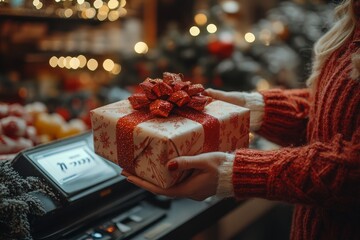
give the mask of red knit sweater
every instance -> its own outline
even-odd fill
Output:
[[[306,240],[315,239],[360,239],[360,79],[351,79],[352,64],[351,55],[356,52],[360,53],[360,28],[359,23],[354,34],[343,47],[334,52],[329,59],[317,83],[316,91],[312,96],[308,90],[271,90],[262,93],[264,98],[265,106],[264,121],[260,129],[259,134],[285,147],[278,150],[266,151],[247,149],[239,149],[236,153],[233,169],[233,183],[235,196],[239,198],[259,197],[274,200],[279,200],[295,204],[291,234],[291,239],[302,239]]]

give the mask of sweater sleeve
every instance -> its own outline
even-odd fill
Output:
[[[218,184],[217,188],[216,195],[217,196],[221,198],[229,197],[233,197],[234,195],[233,187],[232,182],[232,174],[233,164],[235,157],[235,155],[231,154],[227,154],[226,157],[225,161],[220,165],[218,170],[219,172]]]
[[[256,92],[251,92],[253,93],[243,93],[243,95],[245,99],[245,103],[244,107],[250,109],[250,127],[251,131],[258,131],[261,126],[264,113],[264,101],[263,97],[260,93]]]
[[[345,141],[340,134],[336,135],[331,142],[325,143],[317,142],[301,147],[285,147],[281,149],[269,151],[262,151],[250,149],[241,149],[237,150],[233,166],[233,173],[232,178],[235,197],[240,198],[256,197],[302,204],[309,204],[327,207],[343,208],[347,206],[360,206],[360,126],[354,130],[351,140]]]
[[[281,146],[298,145],[304,144],[306,141],[306,128],[308,120],[308,116],[310,107],[310,93],[308,89],[285,90],[277,89],[260,92],[263,95],[265,107],[261,127],[256,133],[273,142]]]

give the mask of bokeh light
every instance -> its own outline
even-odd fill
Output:
[[[95,71],[97,69],[98,65],[98,62],[94,59],[92,58],[88,60],[87,65],[88,69],[92,71]]]
[[[141,54],[146,54],[148,51],[148,47],[146,43],[142,42],[139,42],[135,44],[134,49],[136,53]]]
[[[199,13],[195,15],[194,20],[196,24],[201,26],[202,25],[206,24],[207,22],[207,17],[206,15],[202,13]]]
[[[207,25],[207,31],[210,33],[215,33],[217,30],[217,26],[214,24],[211,24]]]
[[[58,65],[58,58],[56,56],[52,56],[49,60],[49,65],[54,68]]]
[[[253,43],[255,40],[256,39],[254,34],[250,32],[249,32],[245,34],[244,37],[245,41],[249,43]]]
[[[193,36],[198,36],[200,34],[200,30],[197,26],[193,26],[189,29],[189,33]]]
[[[113,70],[114,66],[115,65],[113,60],[109,59],[106,59],[103,63],[103,68],[107,71],[109,72]]]

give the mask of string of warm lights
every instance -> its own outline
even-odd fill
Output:
[[[115,21],[121,17],[123,17],[127,14],[127,10],[125,8],[126,4],[126,0],[110,0],[106,1],[100,0],[91,1],[81,0],[55,0],[49,4],[48,1],[42,0],[33,0],[32,4],[35,9],[40,10],[45,10],[49,12],[53,11],[53,13],[60,17],[64,18],[68,18],[77,17],[84,19],[96,19],[100,21],[108,20],[111,21]]]
[[[91,71],[97,70],[99,64],[97,60],[93,58],[87,59],[84,55],[80,55],[75,57],[67,56],[66,57],[62,56],[59,57],[53,56],[49,59],[49,65],[54,68],[58,67],[61,68],[74,69],[72,70],[80,69],[86,67]],[[110,59],[106,59],[103,63],[103,69],[114,74],[119,74],[121,70],[121,65],[116,63]],[[137,42],[134,47],[135,53],[140,54],[145,54],[149,51],[148,45],[144,42]]]
[[[54,68],[58,67],[61,68],[73,69],[73,70],[85,68],[85,66],[88,70],[93,71],[97,70],[99,66],[99,61],[93,58],[91,58],[87,59],[84,55],[80,55],[75,57],[67,56],[62,56],[58,57],[56,56],[52,56],[49,60],[49,65]],[[102,66],[104,70],[109,72],[115,75],[119,74],[121,71],[121,65],[117,63],[116,63],[111,59],[106,59],[102,62]]]

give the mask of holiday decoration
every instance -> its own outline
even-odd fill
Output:
[[[11,158],[14,154],[22,150],[33,146],[38,143],[37,133],[35,128],[33,125],[33,118],[26,110],[22,105],[15,103],[14,104],[0,103],[0,159],[7,159]]]
[[[23,105],[16,103],[11,104],[0,102],[0,160],[12,159],[19,151],[44,143],[54,140],[72,136],[84,132],[89,128],[83,120],[78,118],[74,118],[67,121],[60,115],[56,113],[48,113],[47,107],[42,102],[36,102]]]
[[[168,160],[178,156],[195,155],[205,152],[218,151],[231,151],[241,147],[247,147],[249,142],[249,110],[223,101],[213,100],[206,96],[202,95],[203,87],[189,82],[183,82],[180,74],[165,73],[163,79],[146,79],[140,86],[142,91],[133,95],[128,99],[109,104],[91,111],[91,115],[95,152],[107,159],[119,165],[125,170],[157,185],[163,188],[167,188],[175,184],[188,175],[184,172],[175,176],[167,171],[166,164]]]

